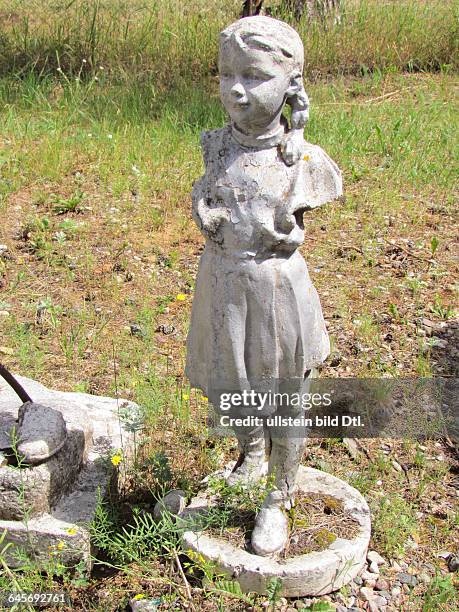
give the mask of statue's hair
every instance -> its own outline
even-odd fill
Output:
[[[304,58],[304,51],[301,39],[296,31],[286,23],[267,16],[253,16],[236,21],[220,33],[220,45],[222,46],[227,42],[232,41],[242,48],[257,49],[271,53],[276,61],[290,64],[292,68],[302,73]]]
[[[254,16],[241,19],[233,23],[220,33],[220,45],[221,51],[228,42],[233,42],[242,49],[255,49],[270,53],[276,62],[287,65],[290,69],[301,77],[304,63],[304,48],[300,37],[296,31],[285,22],[266,16]],[[303,129],[308,119],[309,100],[301,80],[301,88],[297,93],[288,98],[287,103],[292,107],[292,129]]]

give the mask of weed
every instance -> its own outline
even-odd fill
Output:
[[[374,537],[382,549],[388,556],[403,553],[407,541],[409,537],[416,533],[417,527],[417,523],[414,513],[413,506],[399,495],[394,494],[390,496],[383,497],[381,501],[373,523]]]
[[[51,198],[52,209],[54,213],[59,215],[64,214],[70,212],[81,212],[81,204],[86,194],[79,190],[77,190],[72,196],[68,198],[64,198],[57,196],[53,195]]]
[[[459,601],[458,592],[452,576],[437,574],[429,585],[422,603],[422,612],[430,612],[433,610],[452,610],[455,606],[459,606]]]

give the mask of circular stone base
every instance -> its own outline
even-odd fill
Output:
[[[370,512],[366,501],[358,491],[343,481],[327,473],[311,468],[301,466],[298,473],[297,482],[300,491],[306,493],[315,493],[330,496],[342,502],[344,511],[354,518],[360,527],[357,535],[351,539],[338,538],[326,549],[278,561],[270,558],[259,556],[225,542],[198,532],[186,531],[182,537],[185,548],[200,554],[207,560],[214,562],[220,572],[229,578],[236,579],[244,592],[266,593],[268,584],[272,579],[279,578],[282,582],[282,595],[288,597],[315,596],[327,594],[338,589],[353,579],[361,570],[365,562],[371,531]],[[202,511],[208,507],[209,501],[205,494],[194,498],[184,514]]]

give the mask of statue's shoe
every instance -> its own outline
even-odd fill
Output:
[[[247,456],[239,467],[226,478],[226,482],[229,486],[240,485],[249,485],[254,484],[259,481],[261,477],[265,474],[264,455],[253,457]]]
[[[18,421],[18,431],[17,431],[19,442],[17,450],[20,456],[29,464],[37,464],[45,461],[58,452],[64,445],[67,439],[67,430],[65,422],[61,412],[46,406],[30,402],[26,402],[19,410]]]
[[[274,556],[282,552],[287,544],[288,538],[288,520],[283,509],[277,506],[269,506],[267,507],[262,507],[256,517],[256,521],[251,540],[252,548],[257,555],[264,556]]]

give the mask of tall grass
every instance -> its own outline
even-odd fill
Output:
[[[61,70],[66,74],[81,75],[98,70],[101,66],[119,79],[135,72],[136,78],[153,77],[159,87],[173,84],[183,79],[193,82],[215,72],[218,34],[223,27],[239,16],[241,0],[191,0],[187,2],[182,0],[69,0],[65,4],[52,0],[0,0],[0,76],[33,71],[42,74]],[[458,32],[459,0],[345,0],[341,24],[308,24],[306,19],[294,24],[292,17],[276,8],[278,1],[266,2],[275,15],[292,22],[301,34],[305,45],[306,73],[310,76],[327,74],[348,73],[391,67],[401,70],[436,70],[447,64],[455,70],[458,66]]]

